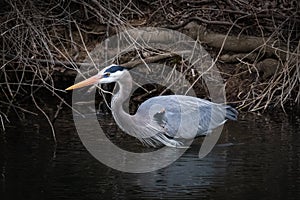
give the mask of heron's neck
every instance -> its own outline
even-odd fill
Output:
[[[126,72],[123,76],[117,83],[119,86],[119,90],[113,97],[111,103],[112,113],[115,120],[122,130],[125,131],[127,130],[127,127],[131,127],[135,125],[133,122],[132,117],[129,113],[125,112],[123,108],[123,104],[130,96],[131,91],[132,87],[132,80],[131,76],[129,72]]]
[[[111,103],[112,113],[115,120],[118,125],[122,130],[128,134],[137,138],[143,142],[149,145],[154,146],[159,142],[157,141],[162,141],[161,137],[156,140],[152,138],[150,138],[156,135],[154,134],[165,131],[156,127],[151,124],[151,120],[146,118],[147,116],[140,117],[136,114],[137,115],[130,115],[129,113],[125,112],[123,108],[123,104],[130,96],[132,88],[132,80],[131,76],[127,70],[121,79],[117,82],[119,86],[119,90],[113,97]]]

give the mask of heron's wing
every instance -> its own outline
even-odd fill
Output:
[[[156,121],[160,126],[164,127],[167,122],[166,116],[165,113],[166,113],[165,109],[163,109],[160,111],[155,113],[153,116],[154,121]]]
[[[196,136],[205,135],[209,133],[213,129],[225,123],[226,119],[234,119],[237,114],[234,109],[229,106],[222,104],[218,104],[205,100],[189,96],[177,95],[172,95],[168,96],[160,96],[151,98],[141,104],[137,112],[139,117],[144,119],[145,123],[149,123],[158,129],[163,130],[165,135],[171,138],[180,138],[191,139]],[[163,112],[159,112],[163,108],[166,110]]]
[[[139,110],[144,116],[149,114],[156,107],[160,107],[165,109],[165,112],[160,113],[156,111],[151,114],[153,120],[157,122],[160,126],[165,124],[164,129],[170,137],[175,137],[192,138],[196,135],[193,133],[197,132],[197,135],[204,135],[208,134],[210,130],[222,124],[226,121],[225,118],[225,109],[224,105],[218,104],[205,100],[189,96],[177,95],[172,95],[168,96],[160,96],[152,98],[143,103],[139,108]]]

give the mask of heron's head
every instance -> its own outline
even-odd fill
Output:
[[[66,89],[67,90],[71,90],[79,88],[86,86],[92,85],[96,84],[109,83],[115,82],[119,80],[125,72],[126,70],[127,69],[123,67],[115,64],[113,64],[103,69],[97,74],[85,80],[71,86]]]

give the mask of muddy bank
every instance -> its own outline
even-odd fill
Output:
[[[269,0],[265,2],[253,1],[249,3],[238,1],[197,1],[193,2],[183,1],[130,1],[126,2],[106,1],[77,1],[72,0],[61,2],[52,1],[45,3],[30,1],[25,2],[17,1],[8,1],[1,3],[0,21],[1,41],[2,46],[1,55],[1,72],[0,76],[1,84],[1,111],[7,115],[7,106],[15,105],[20,108],[24,97],[33,101],[35,96],[41,88],[46,89],[59,102],[64,102],[64,93],[60,90],[73,83],[77,68],[91,66],[91,61],[84,60],[98,44],[117,33],[130,28],[153,27],[161,27],[178,31],[198,40],[215,61],[225,83],[226,94],[228,102],[241,110],[250,111],[262,111],[275,108],[284,108],[291,109],[299,104],[300,95],[299,82],[299,13],[299,6],[295,1],[285,2]],[[138,48],[124,54],[115,54],[110,63],[118,63],[131,68],[143,63],[156,63],[166,65],[177,70],[186,70],[186,78],[194,85],[194,89],[199,97],[209,99],[209,94],[203,80],[194,77],[194,72],[190,69],[191,64],[172,52],[155,49]],[[148,98],[152,95],[161,94],[166,89],[158,85],[146,86],[147,91],[141,90],[133,99],[143,100],[139,96]]]

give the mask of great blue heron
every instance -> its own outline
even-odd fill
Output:
[[[125,132],[137,138],[146,145],[156,147],[162,145],[173,147],[180,147],[184,144],[179,140],[184,139],[190,140],[197,136],[204,136],[210,133],[215,128],[225,123],[227,119],[236,120],[238,112],[229,105],[219,104],[191,96],[179,95],[158,96],[149,99],[141,104],[135,114],[131,115],[124,111],[123,104],[129,97],[132,89],[132,78],[128,70],[121,66],[113,64],[101,70],[98,74],[67,88],[66,90],[71,90],[85,86],[97,84],[117,82],[119,86],[119,90],[113,97],[111,101],[111,108],[114,119],[120,128]]]

